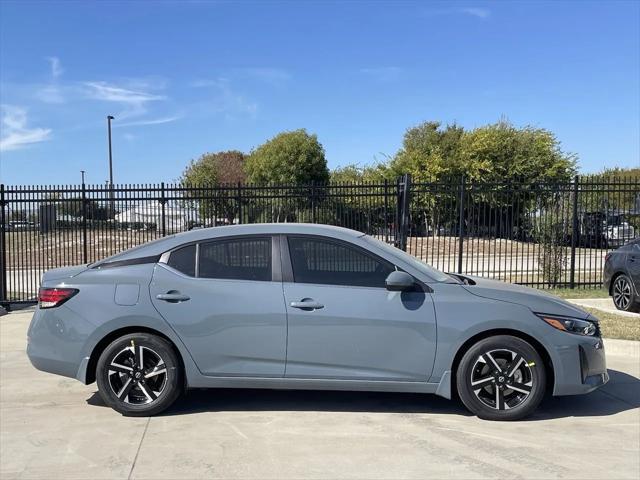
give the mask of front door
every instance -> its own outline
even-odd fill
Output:
[[[279,258],[275,267],[272,252],[272,238],[247,236],[216,240],[185,246],[172,252],[166,264],[159,263],[155,270],[150,289],[153,304],[186,344],[197,366],[203,374],[215,376],[249,376],[280,377],[284,375],[286,352],[286,313],[279,275],[273,276],[273,271],[280,269]]]
[[[436,328],[434,308],[431,295],[425,291],[405,292],[391,292],[386,290],[384,282],[388,274],[395,269],[394,265],[352,244],[323,237],[305,236],[289,236],[288,241],[292,278],[283,283],[289,326],[286,377],[307,378],[406,381],[426,381],[430,375],[436,349]],[[287,261],[282,266],[288,269]]]

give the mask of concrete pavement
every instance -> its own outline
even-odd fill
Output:
[[[591,299],[585,298],[580,299],[568,299],[566,300],[579,306],[594,308],[606,312],[638,319],[640,322],[640,314],[638,313],[621,311],[616,309],[611,298],[595,298]]]
[[[95,385],[84,386],[76,381],[39,372],[31,366],[25,354],[25,336],[31,312],[15,312],[0,318],[0,479],[25,478],[159,479],[188,478],[377,478],[639,478],[640,469],[640,360],[638,355],[608,355],[611,382],[601,390],[582,397],[549,398],[531,420],[509,423],[486,422],[468,415],[458,404],[434,396],[411,394],[237,390],[193,391],[163,416],[151,418],[124,418],[102,404]]]

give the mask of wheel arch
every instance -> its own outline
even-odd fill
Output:
[[[456,379],[458,367],[462,358],[468,349],[476,343],[487,338],[500,335],[510,335],[525,341],[529,343],[543,359],[547,376],[547,392],[552,391],[555,381],[555,370],[553,362],[549,353],[542,343],[532,336],[522,331],[506,328],[497,328],[480,332],[467,339],[457,350],[452,363],[451,372],[451,389],[452,397],[457,395]]]
[[[109,344],[118,338],[128,334],[137,333],[146,333],[155,335],[167,341],[171,346],[179,360],[181,369],[185,374],[185,364],[180,351],[173,340],[163,333],[155,329],[144,326],[126,326],[110,332],[101,339],[95,346],[92,351],[88,361],[84,382],[86,384],[90,384],[96,381],[96,370],[99,357]],[[185,383],[186,386],[186,375],[184,375]]]

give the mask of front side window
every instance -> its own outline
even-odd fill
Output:
[[[249,237],[214,241],[200,244],[198,270],[198,276],[204,278],[271,281],[272,273],[271,237]]]
[[[298,283],[306,283],[385,288],[385,278],[396,269],[393,265],[358,248],[339,242],[311,237],[289,237],[288,241],[293,271],[294,281]]]

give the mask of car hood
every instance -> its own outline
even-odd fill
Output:
[[[529,308],[534,312],[573,317],[585,319],[591,315],[578,307],[566,301],[541,290],[514,284],[478,277],[464,276],[472,281],[470,285],[463,285],[466,290],[475,295],[486,298],[523,305]]]
[[[43,284],[50,281],[57,280],[61,280],[73,277],[87,269],[87,265],[76,265],[78,266],[73,266],[58,268],[46,271],[42,276],[41,283]]]

